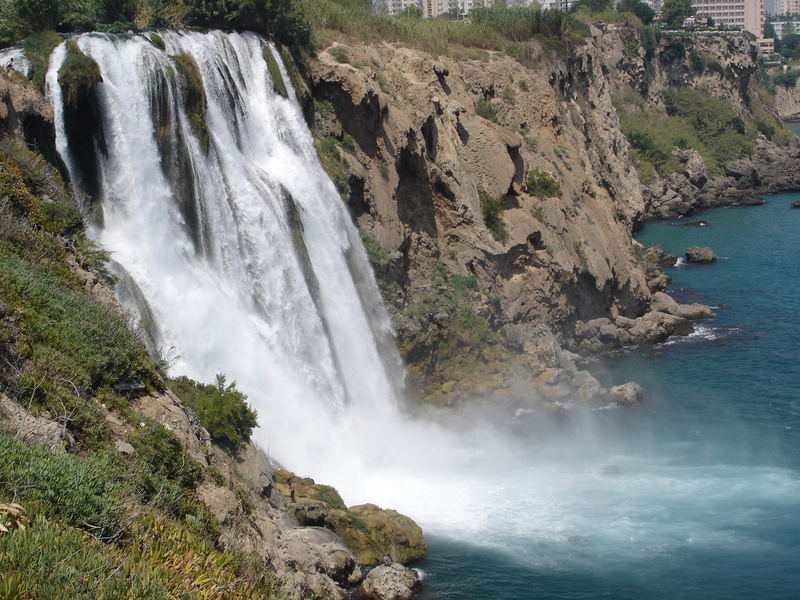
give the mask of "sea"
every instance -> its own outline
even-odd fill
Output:
[[[800,234],[800,210],[790,208],[800,193],[766,196],[764,206],[711,209],[680,220],[648,223],[637,237],[643,245],[657,245],[680,257],[690,245],[711,246],[719,260],[709,266],[680,262],[664,271],[673,278],[668,292],[680,302],[701,302],[714,307],[716,318],[696,324],[694,333],[650,347],[631,348],[585,366],[609,386],[634,379],[644,387],[645,397],[639,408],[567,411],[517,436],[525,441],[508,469],[503,456],[481,476],[487,489],[480,491],[485,514],[478,525],[466,521],[462,531],[435,526],[428,534],[429,557],[417,565],[424,578],[424,598],[442,600],[607,599],[800,599]],[[705,225],[686,226],[690,221],[704,221]]]

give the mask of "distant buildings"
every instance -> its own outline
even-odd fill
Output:
[[[466,18],[474,8],[494,6],[496,4],[495,0],[373,0],[373,5],[378,12],[382,12],[392,15],[397,15],[410,6],[416,7],[424,17],[431,18],[446,15],[451,15],[456,18]],[[508,6],[528,6],[535,3],[545,8],[567,10],[576,0],[514,0],[505,0],[504,4]],[[657,0],[660,4],[661,0]]]
[[[772,14],[781,16],[786,15],[800,15],[800,0],[773,0],[772,7]]]
[[[782,39],[787,35],[795,33],[800,33],[800,20],[796,19],[775,21],[771,21],[775,31],[775,37],[778,39]]]
[[[763,24],[764,20],[762,0],[692,0],[697,15],[710,16],[717,24],[724,24],[729,27],[736,27],[749,32],[761,39],[763,32]]]
[[[400,13],[408,7],[416,7],[423,17],[430,18],[446,15],[450,15],[456,18],[465,18],[474,8],[494,5],[493,0],[373,0],[373,5],[377,11],[395,15]]]

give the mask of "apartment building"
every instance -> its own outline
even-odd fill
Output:
[[[762,0],[694,0],[693,5],[697,15],[711,16],[715,22],[724,24],[730,27],[736,27],[749,32],[760,38],[763,34],[763,5]]]
[[[787,34],[800,33],[800,20],[793,19],[789,20],[772,21],[772,24],[775,30],[775,37],[778,39],[782,39]]]
[[[493,0],[373,0],[373,5],[378,12],[383,12],[393,15],[397,15],[407,8],[412,6],[418,8],[423,17],[432,18],[447,15],[451,15],[457,18],[466,18],[474,8],[494,5]]]
[[[800,0],[773,0],[772,7],[772,14],[781,16],[786,15],[800,15]]]

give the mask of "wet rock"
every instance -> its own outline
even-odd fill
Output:
[[[694,263],[708,264],[716,261],[716,256],[711,248],[707,247],[692,246],[686,250],[685,254],[687,262]]]
[[[370,600],[410,600],[421,587],[421,580],[416,572],[399,564],[395,563],[388,566],[384,565],[377,567],[370,572],[359,589],[359,593]]]
[[[800,208],[800,200],[799,200],[791,203],[791,208],[796,208],[794,209]]]
[[[410,518],[394,510],[381,508],[371,503],[348,507],[348,518],[335,528],[336,533],[340,535],[349,548],[353,549],[360,563],[366,565],[375,564],[388,555],[392,560],[403,563],[423,558],[428,551],[421,528]]]

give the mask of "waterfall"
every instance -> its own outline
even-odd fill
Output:
[[[403,365],[391,341],[392,331],[357,232],[333,184],[322,170],[279,52],[259,36],[247,33],[165,32],[163,51],[141,35],[86,34],[75,38],[80,50],[99,65],[103,81],[97,87],[106,151],[97,153],[102,218],[89,232],[109,252],[121,272],[119,297],[130,311],[141,316],[153,346],[174,356],[172,372],[210,383],[218,372],[237,382],[260,414],[257,438],[276,459],[302,472],[321,476],[322,457],[343,453],[342,436],[367,414],[395,415]],[[54,106],[58,151],[71,173],[71,149],[65,132],[63,107],[57,77],[66,53],[63,44],[53,53],[47,77],[49,98]],[[181,85],[179,61],[191,57],[201,77],[205,96],[206,142],[187,110],[187,86]],[[264,53],[272,54],[291,96],[288,100],[274,91]]]

